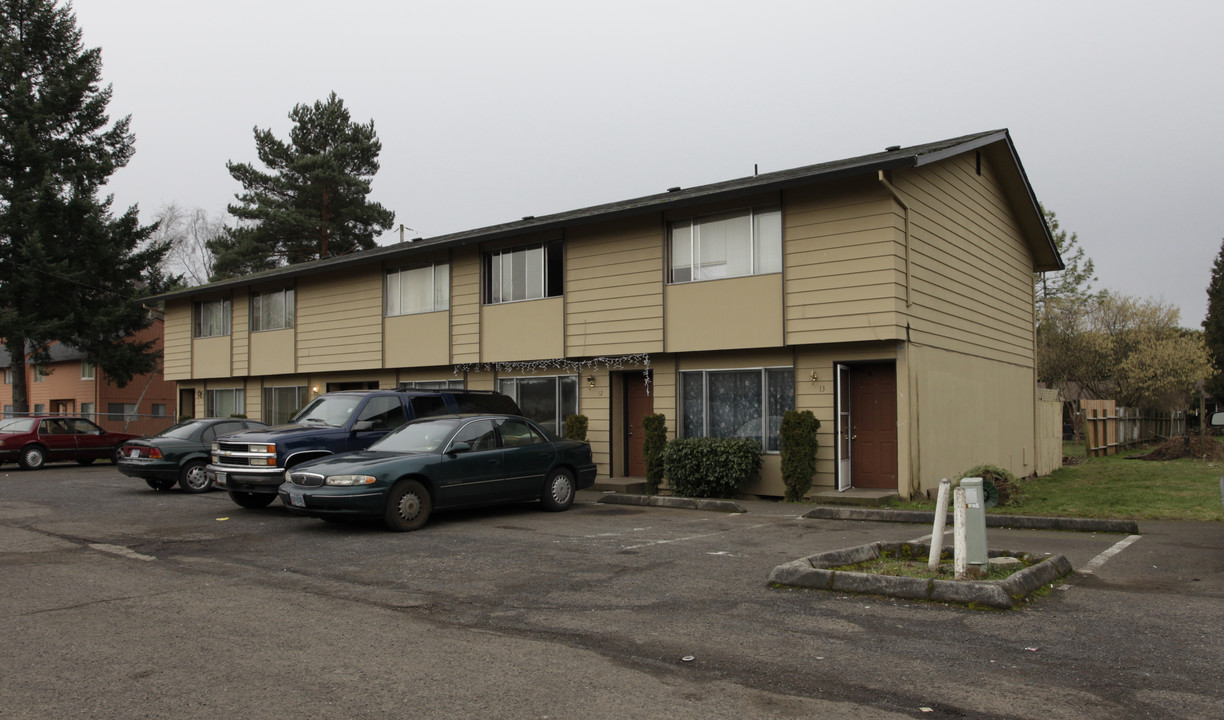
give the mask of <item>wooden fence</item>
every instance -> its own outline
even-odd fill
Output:
[[[1095,457],[1114,454],[1125,448],[1146,443],[1158,442],[1187,433],[1185,412],[1156,412],[1116,406],[1115,400],[1080,400],[1088,455]]]
[[[1061,466],[1063,454],[1062,409],[1061,392],[1056,389],[1038,389],[1037,422],[1036,475],[1041,476],[1048,475]]]

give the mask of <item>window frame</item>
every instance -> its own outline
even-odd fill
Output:
[[[559,239],[506,247],[485,251],[482,257],[482,301],[486,306],[562,297],[564,293],[564,263],[563,242]],[[524,287],[521,297],[514,297],[518,293],[514,284],[516,267],[514,257],[519,254],[526,254],[522,266]],[[539,273],[539,295],[535,294],[536,288],[527,286],[536,284],[531,274],[530,252],[540,250]],[[508,280],[513,282],[508,290],[505,286]],[[510,264],[507,271],[507,258]]]
[[[461,378],[456,379],[432,380],[421,380],[399,381],[397,385],[397,389],[404,390],[466,390],[465,381]]]
[[[782,208],[780,204],[766,204],[700,215],[669,221],[667,229],[667,282],[672,285],[740,277],[748,277],[780,273],[782,269],[783,241]],[[748,230],[747,244],[748,254],[746,261],[749,271],[726,274],[711,275],[708,268],[719,266],[707,260],[703,253],[701,234],[702,225],[712,226],[716,223],[728,222],[739,218],[746,218]],[[773,254],[763,252],[764,241],[775,241],[764,236],[762,224],[768,221],[771,227],[776,223],[771,217],[776,217],[777,237],[777,248]],[[686,267],[677,267],[677,231],[680,227],[687,229]],[[731,266],[731,250],[730,241],[724,239],[722,267]],[[762,258],[777,262],[776,266],[762,267]],[[744,238],[735,238],[742,243]]]
[[[81,372],[80,379],[85,380],[96,380],[96,364],[86,360],[81,360]]]
[[[446,311],[450,309],[450,260],[438,260],[431,263],[402,266],[386,270],[384,282],[384,317],[393,317]],[[404,310],[404,300],[407,295],[404,291],[405,274],[430,269],[430,296],[433,300],[428,308]],[[393,297],[397,299],[398,308],[392,308]],[[393,281],[396,287],[394,294],[392,290]]]
[[[243,388],[212,388],[204,390],[205,412],[205,417],[227,417],[235,415],[245,415],[245,393]],[[233,393],[233,403],[235,411],[226,416],[222,416],[215,414],[217,396],[221,393]]]
[[[511,397],[519,407],[525,417],[547,431],[552,432],[558,437],[564,437],[565,418],[580,411],[579,374],[567,375],[535,375],[508,377],[498,377],[497,382],[497,391]],[[519,381],[550,379],[554,381],[553,418],[542,418],[529,414],[529,410],[523,408],[520,400]],[[561,407],[571,398],[567,398],[563,381],[572,381],[572,407]]]
[[[295,288],[291,287],[285,287],[271,290],[251,292],[249,297],[250,327],[252,332],[260,332],[278,330],[291,329],[295,328],[296,314],[295,302],[296,298]],[[268,299],[280,296],[280,306],[279,317],[273,319],[272,314],[278,314],[273,310],[268,310]]]
[[[232,302],[229,297],[209,300],[198,300],[193,303],[193,339],[199,339],[229,336],[232,331]],[[204,325],[205,310],[219,307],[220,328],[213,332],[213,328],[209,328],[207,335]]]
[[[711,396],[709,379],[710,375],[759,372],[761,400],[761,442],[763,454],[780,454],[780,429],[782,412],[795,409],[796,395],[794,366],[769,366],[680,370],[677,396],[678,412],[677,434],[681,437],[710,437]],[[697,435],[688,434],[688,401],[686,395],[686,376],[701,376],[701,433]],[[785,408],[771,408],[770,374],[789,373],[790,406]],[[777,417],[777,428],[771,426],[773,417]],[[777,415],[771,415],[771,410],[777,410]]]
[[[299,385],[277,386],[273,385],[262,387],[262,406],[261,417],[267,424],[272,425],[288,424],[309,401],[309,385]],[[287,390],[292,390],[296,396],[295,403],[296,407],[290,409],[293,411],[286,415],[279,408],[280,402],[277,398],[278,391],[284,394]]]

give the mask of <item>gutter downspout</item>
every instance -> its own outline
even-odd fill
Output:
[[[911,291],[911,232],[910,209],[895,188],[889,181],[884,170],[878,170],[879,183],[889,192],[892,197],[903,209],[904,225],[905,299],[907,309],[912,306]]]
[[[906,372],[905,384],[909,457],[909,469],[908,473],[909,497],[913,497],[921,488],[920,444],[915,401],[916,385],[913,354],[910,342],[910,323],[907,315],[905,342],[900,345],[904,348],[904,365]],[[878,179],[880,183],[903,209],[904,227],[904,276],[905,305],[907,310],[912,307],[911,284],[911,231],[910,208],[889,180],[884,170],[878,170]]]

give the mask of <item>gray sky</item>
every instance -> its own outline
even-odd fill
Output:
[[[103,80],[113,85],[112,117],[131,114],[137,154],[110,182],[118,210],[138,202],[146,222],[166,202],[221,214],[240,187],[226,172],[225,161],[255,162],[253,126],[287,137],[290,108],[338,93],[357,122],[372,120],[384,147],[373,193],[414,236],[430,236],[685,187],[773,171],[998,128],[1009,128],[1036,194],[1073,231],[1097,266],[1099,287],[1176,304],[1184,326],[1198,328],[1204,316],[1211,266],[1224,238],[1223,62],[1219,50],[1224,4],[1209,1],[829,2],[818,0],[561,1],[273,0],[76,0],[74,5],[86,44],[103,48]]]

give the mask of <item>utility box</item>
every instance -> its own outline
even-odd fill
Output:
[[[960,487],[964,489],[966,561],[969,572],[981,576],[989,570],[988,546],[986,539],[985,510],[986,501],[982,478],[965,478],[960,481]]]

